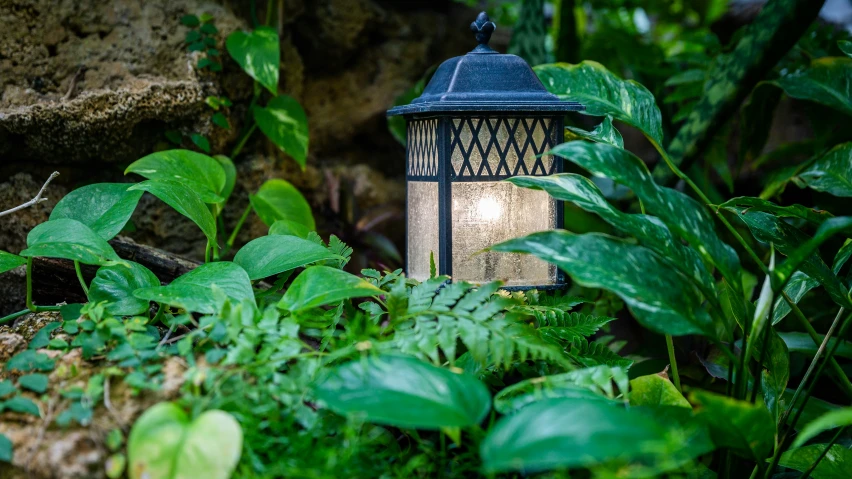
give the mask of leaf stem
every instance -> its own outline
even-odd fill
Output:
[[[847,427],[845,426],[840,428],[828,444],[826,444],[824,449],[818,457],[814,461],[808,469],[801,474],[800,479],[807,479],[811,474],[844,432],[846,431]]]
[[[211,241],[208,239],[206,244],[204,258],[204,263],[209,263],[210,261],[211,245]]]
[[[32,257],[28,257],[26,265],[26,308],[32,312],[36,312],[36,306],[32,302],[32,269],[33,261]]]
[[[798,306],[786,293],[782,291],[782,295],[789,304],[794,315],[811,338],[815,345],[819,346],[821,342],[818,334],[810,322]],[[847,376],[835,358],[833,356],[830,361],[830,365],[835,375],[831,377],[844,391],[848,398],[852,398],[852,383]]]
[[[225,253],[227,253],[233,246],[236,240],[237,235],[240,230],[250,214],[253,208],[250,201],[243,213],[234,228],[234,229],[226,242]]]
[[[74,264],[75,272],[78,279],[83,290],[85,295],[88,296],[88,287],[83,277],[79,261],[74,260]]]
[[[252,134],[257,128],[257,124],[255,122],[243,135],[235,147],[232,151],[230,157],[233,161],[236,157],[241,151],[244,146]]]
[[[30,309],[23,309],[23,310],[13,313],[2,318],[0,318],[0,325],[1,325],[14,320],[18,318],[19,317],[32,312]]]
[[[682,393],[682,389],[678,372],[677,362],[673,345],[673,340],[671,335],[666,334],[665,336],[668,354],[671,367],[672,371],[672,376],[673,382],[677,390]]]

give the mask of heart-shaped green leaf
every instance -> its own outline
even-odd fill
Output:
[[[766,458],[774,445],[775,423],[765,405],[742,401],[704,391],[695,390],[690,396],[691,402],[696,405],[696,409],[701,417],[705,417],[714,442],[718,447],[734,449],[753,459],[760,461]]]
[[[659,145],[663,144],[662,120],[660,111],[652,94],[642,85],[632,80],[622,80],[596,61],[584,61],[576,65],[563,63],[540,65],[533,69],[548,90],[563,99],[577,101],[585,106],[584,114],[604,117],[609,116],[639,129],[652,141]]]
[[[177,149],[157,152],[146,156],[136,161],[126,168],[125,173],[135,173],[148,179],[159,181],[164,180],[178,183],[192,190],[206,203],[218,203],[224,200],[222,196],[227,180],[225,171],[218,161],[206,155],[188,150]]]
[[[209,314],[216,312],[218,302],[213,290],[214,285],[221,289],[226,296],[237,302],[244,300],[254,301],[254,296],[248,274],[239,265],[229,262],[215,262],[202,265],[191,271],[177,278],[167,286],[160,286],[139,289],[133,292],[135,297],[143,300],[167,304],[188,311]]]
[[[479,424],[490,410],[490,395],[483,383],[468,374],[459,374],[422,362],[413,357],[393,356],[378,356],[352,361],[332,369],[320,380],[315,389],[315,396],[337,413],[361,417],[371,422],[406,428],[437,429],[444,427],[466,427]]]
[[[811,164],[795,178],[814,190],[826,192],[838,197],[852,197],[852,142],[847,142],[836,146],[824,155]]]
[[[647,468],[657,472],[673,469],[713,449],[705,427],[693,418],[689,409],[676,407],[660,407],[656,408],[634,407],[628,409],[607,401],[573,398],[556,398],[536,402],[497,422],[480,445],[480,452],[484,469],[490,473],[515,470],[527,473],[558,468],[588,467],[605,464],[611,461],[617,466],[629,461],[632,468]]]
[[[326,248],[314,242],[294,236],[272,235],[258,238],[249,242],[238,251],[234,258],[234,262],[244,268],[252,280],[262,279],[271,276],[319,261],[330,259],[341,259],[341,257],[333,254]]]
[[[208,207],[199,195],[190,187],[176,181],[160,179],[144,181],[131,187],[132,190],[146,191],[154,195],[177,211],[191,220],[199,227],[211,243],[216,239],[216,222]]]
[[[252,110],[255,121],[262,132],[284,152],[291,156],[304,170],[306,163],[309,142],[308,121],[306,114],[298,101],[288,95],[279,95],[269,101],[265,108],[255,105]]]
[[[130,218],[137,204],[143,193],[139,191],[127,191],[131,184],[121,183],[100,183],[85,186],[74,190],[60,200],[54,208],[50,215],[51,220],[66,218],[74,219],[88,226],[105,240],[111,239],[118,234]]]
[[[220,193],[220,196],[226,201],[229,199],[235,186],[237,173],[236,168],[233,162],[229,157],[222,155],[215,155],[213,158],[220,164],[225,174],[225,183],[223,188]]]
[[[701,306],[702,299],[686,278],[650,249],[603,235],[595,234],[576,235],[562,230],[535,233],[495,245],[491,249],[495,251],[533,254],[540,259],[554,264],[566,272],[580,285],[593,288],[603,288],[613,292],[623,299],[636,319],[649,329],[665,334],[678,335],[695,334],[716,335],[709,316]]]
[[[277,94],[279,75],[280,51],[279,38],[275,29],[262,25],[251,32],[236,31],[229,35],[226,41],[226,48],[230,55],[242,68],[246,73],[270,91],[273,95]]]
[[[651,374],[630,380],[630,386],[629,401],[632,406],[673,406],[678,407],[691,408],[690,404],[677,389],[671,381],[657,374]]]
[[[21,387],[37,393],[44,393],[47,389],[49,379],[47,375],[39,373],[34,373],[21,376],[18,380],[18,385]]]
[[[287,220],[304,225],[312,231],[315,230],[315,222],[309,204],[302,194],[289,182],[279,179],[273,179],[264,183],[255,195],[249,196],[252,206],[257,214],[266,225],[270,225],[279,220]]]
[[[296,236],[300,238],[306,238],[310,234],[312,230],[300,223],[288,220],[277,220],[270,226],[268,234],[271,235],[289,235]]]
[[[133,292],[138,289],[160,286],[160,282],[154,274],[144,266],[137,263],[128,261],[124,264],[105,266],[99,268],[94,279],[89,287],[88,296],[89,301],[95,303],[106,301],[105,311],[117,316],[124,316],[142,314],[149,309],[149,301],[134,297]]]
[[[26,259],[20,256],[16,255],[0,250],[0,273],[6,272],[16,268],[26,263]]]
[[[60,258],[77,261],[85,264],[100,265],[109,264],[115,261],[121,261],[112,248],[104,239],[84,224],[76,220],[63,218],[64,219],[51,220],[36,226],[27,236],[27,249],[21,252],[21,256],[28,257],[41,257]]]
[[[0,462],[4,462],[11,463],[13,459],[13,445],[11,441],[4,435],[0,433]]]
[[[159,403],[143,413],[132,427],[128,440],[128,474],[131,479],[159,478],[164,479],[189,479],[203,477],[207,479],[229,479],[241,457],[243,436],[240,425],[230,414],[217,410],[206,411],[193,420],[174,403]]]
[[[385,292],[372,284],[359,277],[335,268],[324,266],[312,266],[307,268],[299,274],[288,289],[279,303],[279,307],[291,311],[298,311],[336,303],[346,299],[361,297],[371,297],[385,294]]]

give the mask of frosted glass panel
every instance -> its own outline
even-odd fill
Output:
[[[430,270],[430,252],[434,254],[435,263],[438,264],[439,244],[438,214],[439,210],[438,197],[438,186],[437,182],[410,181],[407,187],[408,204],[407,267],[408,276],[421,281],[429,278]]]
[[[489,252],[476,254],[485,248],[499,242],[531,233],[555,228],[555,204],[546,192],[520,188],[504,182],[458,182],[452,184],[452,233],[453,237],[452,254],[452,279],[481,283],[493,280],[505,280],[507,286],[526,285],[547,285],[556,283],[556,268],[530,255]]]

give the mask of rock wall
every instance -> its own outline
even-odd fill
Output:
[[[27,231],[46,218],[53,203],[72,188],[97,181],[132,181],[122,175],[127,164],[167,144],[164,133],[169,130],[208,135],[214,153],[230,154],[251,96],[252,81],[223,53],[223,72],[213,73],[194,68],[199,53],[188,53],[183,42],[187,30],[178,20],[185,14],[211,13],[219,30],[219,49],[225,53],[224,40],[230,32],[251,25],[251,3],[242,1],[168,0],[0,0],[0,121],[0,211],[30,198],[53,169],[61,173],[48,192],[49,201],[12,217],[0,217],[0,249],[17,252],[24,246]],[[247,195],[269,178],[285,178],[302,188],[315,210],[321,228],[333,233],[334,217],[329,185],[345,181],[356,185],[357,207],[364,210],[382,205],[404,206],[403,149],[387,131],[384,111],[432,65],[470,49],[472,41],[466,26],[474,14],[452,1],[307,0],[273,0],[283,13],[270,23],[279,29],[282,53],[280,91],[298,98],[308,114],[310,127],[309,168],[303,172],[258,133],[235,160],[240,174],[237,189],[224,215],[233,224],[247,203]],[[130,235],[139,241],[197,258],[203,254],[203,238],[193,224],[147,194],[132,221],[137,230]],[[223,94],[235,102],[229,114],[233,129],[213,128],[204,97]],[[264,229],[257,219],[251,219],[241,240]],[[402,237],[403,223],[389,224],[391,236]],[[264,21],[266,1],[258,0],[256,12]]]

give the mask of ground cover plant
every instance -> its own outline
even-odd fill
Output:
[[[707,46],[709,13],[691,39],[650,44],[669,67],[649,72],[645,63],[547,62],[533,68],[549,91],[587,106],[566,130],[567,141],[552,150],[568,164],[567,174],[509,179],[516,187],[539,189],[566,203],[566,231],[545,231],[492,246],[493,251],[529,253],[558,266],[572,279],[570,289],[554,293],[501,291],[499,282],[474,285],[435,275],[420,283],[400,270],[345,270],[356,252],[336,235],[319,235],[310,205],[292,184],[275,178],[263,185],[229,235],[220,216],[235,185],[234,159],[256,127],[304,167],[308,142],[305,114],[277,91],[277,36],[266,26],[228,36],[227,52],[256,82],[251,121],[229,158],[180,148],[155,152],[129,165],[126,174],[136,183],[99,183],[73,190],[58,203],[49,220],[32,229],[20,253],[0,252],[0,273],[23,266],[27,269],[27,309],[0,319],[5,324],[39,311],[55,314],[22,351],[3,364],[0,411],[45,418],[44,395],[53,377],[75,378],[76,371],[56,371],[59,357],[73,353],[102,366],[81,385],[61,390],[66,406],[50,418],[59,427],[92,423],[112,380],[143,396],[164,387],[167,362],[183,364],[178,398],[149,407],[127,432],[117,428],[103,440],[114,454],[104,466],[107,477],[153,478],[380,477],[852,477],[852,383],[849,378],[852,232],[852,146],[849,131],[851,48],[843,33],[789,39],[785,48],[776,44],[778,31],[814,31],[812,2],[774,0],[724,48]],[[122,231],[144,193],[155,196],[198,226],[208,243],[205,262],[165,285],[147,266],[119,256],[109,242]],[[88,302],[56,306],[33,303],[34,257],[72,261]],[[774,105],[795,98],[813,115],[813,137],[790,144],[766,147]],[[188,46],[206,51],[199,67],[215,72],[218,51],[210,52],[211,18],[185,18]],[[236,232],[252,212],[269,226],[268,234],[236,247]],[[657,160],[652,166],[625,147],[623,134],[641,134]],[[596,10],[592,19],[612,30],[628,6],[616,2]],[[0,434],[0,467],[18,454],[9,438]],[[592,33],[583,43],[586,53],[605,48]],[[625,341],[617,328],[628,324],[640,332]],[[80,265],[97,266],[95,278],[87,282]],[[648,87],[623,75],[648,79]]]

